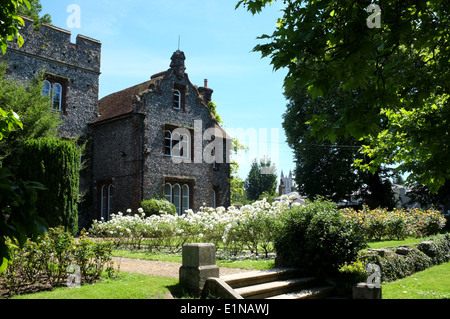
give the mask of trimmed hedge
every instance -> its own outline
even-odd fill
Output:
[[[277,266],[302,268],[306,273],[316,275],[332,275],[336,273],[341,265],[356,260],[359,251],[367,247],[361,227],[358,224],[346,222],[334,203],[326,201],[318,200],[310,203],[306,206],[300,206],[294,207],[283,216],[280,228],[275,239],[275,249],[277,253]]]
[[[435,265],[450,261],[450,235],[447,234],[433,241],[426,241],[416,244],[389,249],[379,249],[369,250],[361,253],[359,258],[365,266],[370,263],[379,265],[381,269],[381,281],[386,282],[393,281],[411,275],[416,272],[424,270]]]
[[[141,202],[141,208],[143,209],[146,216],[147,217],[154,215],[161,215],[161,211],[171,215],[175,215],[176,213],[176,207],[171,203],[164,199],[148,199],[150,200],[145,200]]]
[[[73,142],[54,139],[42,138],[44,139],[32,140],[25,142],[17,159],[21,164],[17,175],[23,180],[31,180],[41,183],[46,189],[40,192],[36,204],[38,213],[47,223],[49,227],[54,227],[63,226],[74,235],[78,232],[78,214],[80,158],[81,152]]]

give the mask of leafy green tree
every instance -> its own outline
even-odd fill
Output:
[[[276,171],[270,160],[271,159],[261,159],[259,163],[256,160],[253,162],[244,186],[247,195],[247,199],[253,201],[259,199],[261,195],[265,192],[271,196],[275,194],[277,185],[277,176],[275,172]]]
[[[409,182],[420,181],[436,192],[450,175],[450,162],[441,160],[449,157],[448,138],[450,59],[450,8],[447,0],[418,1],[414,0],[399,1],[391,0],[382,1],[376,6],[369,7],[372,1],[285,0],[282,14],[273,33],[259,38],[267,42],[256,46],[254,50],[269,58],[274,69],[286,68],[288,72],[284,83],[286,91],[297,88],[306,89],[311,98],[326,97],[333,92],[342,92],[355,98],[336,102],[334,106],[339,116],[335,118],[320,112],[302,120],[309,123],[312,131],[320,140],[327,139],[333,142],[338,138],[351,136],[357,140],[364,139],[365,145],[363,151],[369,161],[360,163],[362,168],[376,171],[381,163],[398,165],[398,172],[411,172]],[[247,10],[254,14],[261,12],[265,6],[272,4],[275,0],[239,0],[236,7],[247,6]],[[380,25],[373,25],[373,9],[381,11]],[[433,136],[437,138],[428,145]]]
[[[22,6],[18,8],[18,14],[26,16],[34,20],[34,23],[35,29],[39,29],[41,23],[46,23],[51,25],[52,21],[50,14],[46,13],[48,14],[41,15],[42,10],[42,6],[40,2],[40,0],[28,0],[30,6],[26,7]]]
[[[45,97],[41,94],[43,85],[42,78],[38,76],[30,81],[25,82],[18,79],[6,78],[4,75],[5,66],[0,65],[0,105],[7,111],[15,112],[20,118],[23,125],[21,131],[12,132],[8,139],[0,140],[0,160],[15,174],[20,164],[15,158],[25,142],[30,139],[47,138],[52,138],[57,136],[59,126],[62,122],[60,115],[56,112],[52,112],[49,108],[50,102],[49,97]]]
[[[293,150],[296,164],[296,180],[300,193],[307,196],[312,200],[318,196],[323,196],[334,201],[339,201],[354,193],[358,192],[368,205],[374,208],[379,206],[391,208],[395,207],[393,191],[390,187],[386,169],[380,164],[379,168],[372,173],[365,172],[355,167],[354,162],[358,160],[366,160],[359,150],[364,143],[352,137],[339,137],[333,142],[321,140],[312,134],[311,125],[302,120],[317,115],[326,116],[337,119],[339,115],[334,107],[335,103],[345,99],[350,99],[354,97],[348,93],[334,92],[325,97],[321,96],[313,99],[307,94],[306,90],[293,89],[284,94],[288,101],[287,109],[283,116],[283,127],[286,133],[288,143]]]
[[[20,34],[19,30],[21,26],[24,26],[24,22],[22,18],[18,14],[18,10],[23,7],[30,9],[30,3],[26,0],[2,0],[2,3],[0,13],[0,47],[4,55],[6,53],[7,45],[7,41],[12,41],[16,38],[17,43],[22,46],[24,42],[23,38]]]

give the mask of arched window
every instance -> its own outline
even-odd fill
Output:
[[[173,203],[175,206],[177,215],[181,216],[181,187],[179,184],[175,184],[173,187]]]
[[[182,101],[182,96],[180,91],[176,89],[175,89],[173,93],[173,107],[175,110],[179,110],[181,109]]]
[[[175,157],[185,158],[189,158],[190,150],[190,138],[189,136],[185,134],[181,134],[175,131],[172,135],[172,139],[171,144],[173,148],[173,152],[170,154]],[[166,144],[167,146],[167,141]]]
[[[44,84],[42,91],[42,95],[45,97],[51,96],[51,83],[45,79]]]
[[[113,193],[113,184],[110,182],[103,182],[100,188],[99,200],[100,206],[100,216],[98,216],[104,219],[102,220],[108,221],[110,217],[113,212],[113,205],[112,201]]]
[[[184,158],[189,158],[190,156],[190,139],[188,135],[182,135],[180,138],[180,156]]]
[[[165,197],[167,201],[172,202],[172,185],[170,183],[166,183],[164,189]]]
[[[165,156],[172,156],[172,133],[170,131],[166,131],[165,134]]]
[[[108,187],[108,216],[107,216],[109,220],[109,218],[113,212],[112,211],[112,202],[113,190],[113,186],[111,183]]]
[[[55,83],[53,84],[52,110],[59,111],[61,111],[62,93],[62,88],[61,84],[57,83]]]
[[[189,191],[189,186],[186,184],[184,184],[182,188],[182,214],[184,214],[186,210],[187,210],[190,208],[189,205],[190,198]]]

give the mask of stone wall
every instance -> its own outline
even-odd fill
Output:
[[[128,209],[132,209],[136,212],[142,197],[142,176],[143,154],[142,148],[143,126],[143,117],[139,114],[132,114],[121,118],[112,120],[97,126],[92,126],[93,162],[93,183],[94,207],[99,211],[99,187],[103,182],[110,181],[113,186],[112,206],[115,214],[119,211],[124,212]]]
[[[101,42],[81,35],[76,36],[76,43],[71,43],[71,32],[51,25],[42,24],[39,31],[34,30],[32,20],[24,17],[25,26],[20,30],[25,42],[21,48],[14,42],[8,42],[8,48],[5,55],[0,55],[0,62],[7,62],[6,76],[19,79],[26,82],[41,74],[45,75],[47,79],[53,79],[63,84],[63,100],[65,101],[61,114],[63,121],[59,133],[64,138],[78,140],[82,143],[89,141],[89,133],[88,124],[98,116],[98,104],[99,82],[101,59]],[[92,162],[89,156],[93,152],[89,148],[91,144],[87,142],[86,146],[85,167],[80,176],[80,192],[85,200],[80,206],[80,227],[86,227],[94,215],[91,197],[92,188],[91,181],[92,173],[90,165]]]
[[[75,43],[71,43],[71,32],[50,25],[42,24],[39,31],[33,30],[33,23],[31,19],[24,18],[25,26],[20,30],[25,42],[20,49],[15,42],[8,42],[8,48],[5,56],[0,56],[0,61],[8,62],[7,75],[29,81],[41,72],[63,78],[67,83],[65,112],[60,112],[64,122],[60,129],[61,136],[68,138],[77,138],[87,134],[88,123],[98,116],[98,99],[101,51],[101,45],[99,41],[78,35]]]
[[[213,202],[213,192],[214,188],[220,189],[218,206],[229,207],[229,164],[225,163],[218,166],[217,170],[210,164],[203,161],[199,163],[194,162],[188,163],[176,163],[169,157],[164,157],[164,128],[166,124],[171,124],[189,129],[195,134],[195,121],[201,121],[201,136],[207,128],[214,127],[215,123],[212,119],[210,111],[203,102],[196,87],[191,84],[186,74],[180,81],[174,73],[166,72],[163,78],[159,83],[159,88],[147,94],[143,99],[143,103],[140,107],[142,112],[146,114],[145,127],[144,149],[150,150],[145,160],[144,183],[144,197],[149,198],[156,194],[161,194],[164,178],[178,178],[194,181],[194,189],[193,208],[197,209],[203,205],[212,206]],[[177,111],[172,108],[172,90],[175,82],[186,86],[186,107],[184,111]],[[202,152],[209,141],[201,139],[201,143],[194,144],[195,150]]]

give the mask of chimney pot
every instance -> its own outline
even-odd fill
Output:
[[[204,81],[204,87],[207,88],[208,86],[208,81],[206,78]]]

